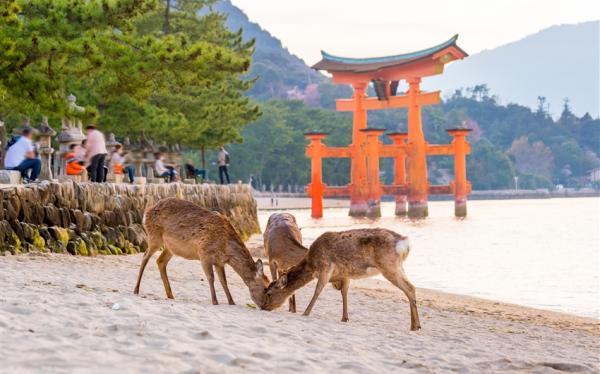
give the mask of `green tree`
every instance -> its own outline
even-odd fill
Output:
[[[0,93],[3,97],[0,112],[3,117],[16,113],[32,116],[40,115],[57,116],[64,115],[67,109],[66,100],[68,81],[85,79],[90,75],[102,70],[107,59],[103,53],[108,45],[113,47],[128,43],[124,36],[130,20],[155,7],[155,1],[143,0],[82,1],[56,0],[7,0],[0,3]],[[96,111],[89,107],[84,115],[92,118]]]

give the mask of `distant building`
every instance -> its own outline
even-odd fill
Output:
[[[590,182],[595,182],[600,181],[600,168],[595,168],[594,170],[593,168],[590,172],[589,178]]]

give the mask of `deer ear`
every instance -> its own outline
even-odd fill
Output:
[[[260,277],[262,277],[264,275],[263,264],[262,260],[260,259],[259,258],[256,262],[257,275]]]
[[[288,281],[287,274],[284,274],[278,278],[276,282],[276,287],[279,288],[284,288],[287,284],[287,279]]]

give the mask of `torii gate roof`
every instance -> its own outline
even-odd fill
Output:
[[[420,51],[390,56],[370,58],[350,58],[337,56],[321,51],[323,59],[311,67],[318,70],[326,70],[332,73],[338,72],[343,73],[353,73],[362,74],[381,71],[390,68],[400,67],[404,65],[418,64],[419,62],[426,61],[437,60],[442,64],[468,56],[468,54],[457,45],[458,34],[448,40],[438,45]]]

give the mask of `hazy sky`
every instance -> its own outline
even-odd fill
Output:
[[[471,54],[516,40],[550,26],[565,23],[576,23],[600,18],[598,0],[497,0],[493,1],[475,0],[326,0],[230,0],[244,11],[251,19],[280,39],[289,50],[311,64],[319,61],[321,48],[333,54],[354,57],[369,57],[402,53],[426,48],[446,40],[456,33],[460,34],[459,45]]]

